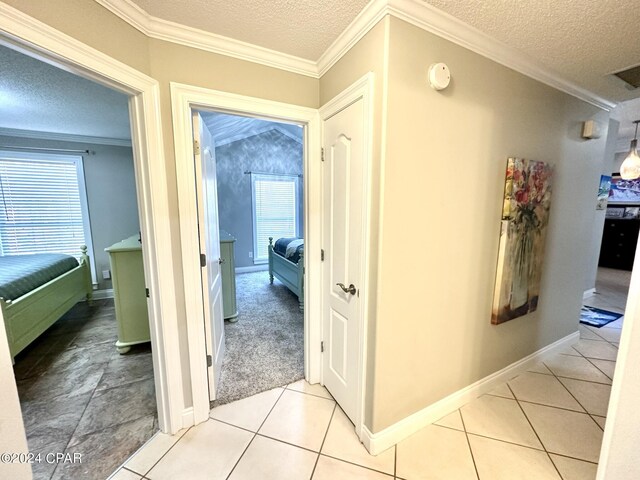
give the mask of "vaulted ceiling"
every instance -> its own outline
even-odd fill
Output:
[[[216,146],[224,145],[241,139],[246,138],[274,129],[291,138],[299,143],[302,143],[303,135],[303,130],[300,126],[235,115],[211,112],[200,112],[203,119],[214,139]]]

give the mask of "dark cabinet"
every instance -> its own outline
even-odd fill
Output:
[[[599,266],[604,267],[626,270],[632,270],[636,247],[637,242],[640,229],[640,220],[636,219],[613,219],[607,218],[605,222],[599,260]]]

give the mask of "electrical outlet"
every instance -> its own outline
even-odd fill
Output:
[[[103,269],[102,274],[104,280],[108,280],[112,278],[111,277],[110,270],[104,270]]]
[[[249,254],[249,258],[253,258],[253,252],[250,251]]]

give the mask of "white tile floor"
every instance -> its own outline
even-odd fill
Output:
[[[358,479],[529,480],[586,480],[595,478],[622,321],[618,321],[599,329],[580,325],[581,338],[576,344],[452,413],[377,456],[371,456],[358,441],[352,424],[323,387],[302,381],[212,409],[209,421],[173,436],[158,433],[112,476],[112,480],[169,479],[293,480]],[[625,296],[618,290],[608,297],[604,288],[597,300],[602,308],[623,310]]]

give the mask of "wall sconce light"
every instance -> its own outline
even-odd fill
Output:
[[[635,130],[634,139],[631,141],[629,153],[621,165],[620,172],[622,179],[627,180],[632,180],[640,177],[640,157],[637,151],[637,138],[638,126],[640,119],[633,122],[635,125]]]

